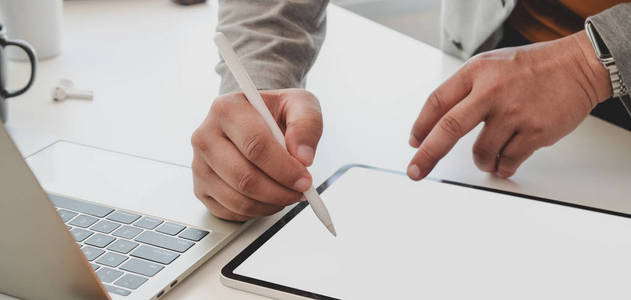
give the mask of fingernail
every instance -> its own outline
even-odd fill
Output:
[[[307,178],[301,178],[295,182],[294,187],[295,190],[302,192],[306,191],[310,186],[310,180]]]
[[[418,147],[420,143],[417,138],[413,135],[410,135],[409,142],[410,146],[414,147],[414,148]]]
[[[308,165],[309,165],[313,162],[314,156],[314,150],[312,147],[304,145],[300,145],[297,149],[297,154],[298,158]]]
[[[413,164],[408,167],[407,173],[410,178],[414,180],[418,180],[421,179],[420,176],[421,174],[420,169],[417,165]]]

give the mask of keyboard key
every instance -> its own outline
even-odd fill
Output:
[[[115,240],[115,238],[110,236],[108,236],[101,234],[95,234],[87,240],[86,239],[85,244],[91,245],[94,246],[101,248],[105,247]]]
[[[90,216],[84,215],[79,215],[68,224],[79,227],[86,228],[92,225],[98,221],[98,219]]]
[[[93,234],[92,232],[84,229],[79,228],[75,228],[71,230],[70,231],[76,241],[79,242],[83,241],[85,239]]]
[[[179,235],[179,237],[194,241],[199,241],[209,233],[208,231],[200,230],[192,228],[188,228],[183,232]]]
[[[100,249],[88,246],[85,246],[81,248],[85,256],[88,261],[92,261],[104,253],[105,251]]]
[[[126,274],[126,275],[122,277],[114,283],[116,285],[127,288],[132,289],[136,289],[141,286],[141,285],[147,281],[147,279],[142,277],[131,274]]]
[[[119,237],[130,239],[132,239],[136,236],[141,232],[144,231],[141,229],[136,227],[128,226],[123,226],[114,232],[113,235]]]
[[[80,212],[86,214],[98,217],[104,217],[113,211],[114,209],[90,203],[86,202],[62,197],[53,195],[49,195],[50,199],[56,207],[64,208]]]
[[[148,217],[144,217],[134,224],[136,226],[151,230],[155,228],[163,222],[164,221]]]
[[[155,246],[178,252],[182,253],[189,249],[194,243],[173,237],[150,231],[146,231],[141,234],[135,239],[136,241]]]
[[[90,265],[93,269],[94,270],[96,271],[97,270],[101,267],[100,266],[95,264],[90,263]]]
[[[131,292],[127,290],[120,288],[104,284],[105,289],[110,293],[117,294],[117,295],[126,296],[130,295]]]
[[[138,243],[121,239],[119,239],[108,247],[107,249],[113,251],[114,251],[125,254],[129,253],[133,249],[138,246]]]
[[[144,260],[132,258],[130,259],[121,266],[120,269],[131,272],[150,277],[153,276],[163,269],[164,267],[158,264],[152,263]]]
[[[119,222],[121,223],[130,224],[140,218],[140,215],[123,211],[118,210],[113,213],[107,217],[107,219]]]
[[[96,262],[100,264],[112,267],[116,267],[125,261],[128,257],[118,254],[111,252],[109,252],[99,258]]]
[[[131,253],[131,256],[137,257],[156,262],[163,264],[169,264],[179,256],[179,254],[167,250],[145,245],[143,245]]]
[[[182,231],[186,227],[182,225],[177,224],[168,222],[166,222],[156,229],[156,231],[167,234],[171,235],[175,235]]]
[[[116,223],[104,220],[102,220],[91,227],[92,230],[104,233],[109,233],[121,226],[120,225]]]
[[[62,209],[60,209],[57,211],[64,223],[68,221],[78,214],[78,213]]]
[[[98,277],[99,277],[101,281],[106,283],[110,283],[119,277],[123,274],[123,272],[105,267],[100,268],[96,273]]]

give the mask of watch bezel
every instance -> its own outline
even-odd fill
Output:
[[[613,57],[604,43],[604,42],[598,33],[593,24],[590,20],[587,20],[585,24],[586,33],[595,51],[597,56],[600,60],[604,62],[608,62],[609,60],[613,59]]]

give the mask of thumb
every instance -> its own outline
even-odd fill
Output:
[[[322,134],[323,126],[322,115],[319,103],[316,97],[312,94],[303,90],[295,91],[286,95],[283,100],[286,101],[284,109],[286,130],[285,131],[285,140],[287,148],[291,155],[298,159],[303,165],[310,166],[313,162],[317,145]]]

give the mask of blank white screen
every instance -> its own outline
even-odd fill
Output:
[[[331,237],[308,206],[235,270],[238,274],[333,297],[351,299],[421,298],[426,299],[628,299],[631,285],[631,219],[426,180],[414,182],[403,176],[362,168],[352,168],[322,194],[338,232],[338,238]]]

